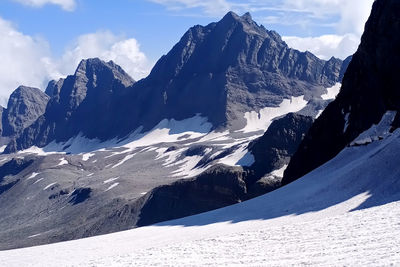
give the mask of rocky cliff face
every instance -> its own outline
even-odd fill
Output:
[[[290,49],[276,32],[267,30],[262,26],[257,25],[248,13],[241,17],[230,11],[222,20],[204,27],[196,26],[190,29],[166,56],[162,57],[157,63],[148,78],[136,85],[142,91],[148,92],[146,99],[152,99],[152,104],[158,106],[158,114],[151,112],[148,121],[156,121],[160,118],[160,114],[180,119],[200,113],[208,117],[215,127],[228,126],[232,129],[240,129],[244,124],[243,113],[270,106],[277,106],[285,97],[305,95],[307,100],[317,95],[321,95],[325,88],[331,86],[341,80],[341,70],[346,67],[341,60],[333,58],[328,61],[321,60],[309,52],[302,53],[294,49]]]
[[[379,122],[385,112],[389,110],[400,111],[400,94],[398,76],[400,69],[400,2],[396,0],[376,0],[373,6],[372,13],[367,22],[360,46],[352,58],[343,80],[341,90],[335,101],[331,103],[313,125],[287,168],[283,182],[288,183],[302,176],[331,159],[361,133]],[[400,121],[400,115],[398,111],[396,121]],[[394,128],[400,126],[395,120]]]
[[[45,112],[46,106],[50,98],[40,90],[36,88],[28,87],[24,86],[20,86],[12,93],[9,99],[7,109],[3,111],[2,118],[2,122],[3,136],[13,136],[19,134],[25,128],[31,125],[40,116]]]
[[[297,150],[301,142],[311,126],[314,118],[293,113],[289,113],[288,115],[274,121],[262,137],[252,142],[249,146],[249,151],[254,155],[255,161],[249,168],[253,170],[255,179],[259,179],[264,175],[269,173],[276,169],[280,169],[289,163],[290,159]]]

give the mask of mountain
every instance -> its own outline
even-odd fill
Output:
[[[400,17],[400,1],[390,0],[388,1],[375,1],[373,11],[366,24],[359,48],[353,57],[344,76],[340,92],[335,101],[330,104],[316,121],[293,157],[285,173],[283,183],[286,184],[300,177],[333,158],[337,154],[358,136],[373,125],[378,123],[388,110],[400,111],[400,91],[398,87],[398,73],[400,69],[400,52],[398,48],[400,44],[400,26],[398,18]],[[392,131],[400,126],[400,113],[398,113],[392,126]]]
[[[96,59],[85,60],[79,66],[75,74],[57,82],[51,82],[45,92],[52,96],[44,115],[33,125],[24,131],[5,151],[10,152],[25,149],[33,145],[43,147],[52,141],[61,142],[80,134],[89,138],[104,140],[124,137],[140,128],[142,132],[150,130],[164,119],[184,120],[199,114],[208,119],[215,129],[239,130],[246,126],[244,113],[259,110],[266,107],[278,107],[284,99],[303,96],[305,101],[309,101],[325,93],[327,88],[341,81],[343,70],[347,67],[347,63],[335,58],[328,61],[321,60],[309,52],[301,52],[289,48],[276,32],[267,30],[254,22],[248,13],[241,17],[230,11],[221,21],[204,26],[196,26],[188,30],[170,52],[158,61],[148,77],[136,83],[118,66],[111,62],[107,63]],[[318,110],[310,110],[307,115],[316,115]]]
[[[39,89],[25,86],[20,86],[11,94],[8,102],[7,109],[3,109],[2,114],[2,136],[8,137],[17,135],[23,131],[26,128],[36,121],[38,117],[42,115],[45,111],[47,103],[50,98]]]
[[[244,201],[275,189],[281,185],[282,171],[312,122],[335,96],[347,61],[332,58],[328,61],[321,60],[307,52],[303,53],[289,48],[276,33],[256,24],[248,14],[240,16],[230,12],[219,22],[191,28],[173,48],[170,52],[159,60],[148,77],[137,82],[133,81],[117,64],[96,59],[87,59],[82,61],[73,75],[49,83],[45,92],[50,98],[44,113],[34,122],[13,138],[0,158],[0,173],[4,169],[0,184],[0,210],[2,214],[0,237],[0,249],[51,243],[119,231],[156,222],[199,213]],[[9,172],[8,166],[16,166],[16,172]]]
[[[6,152],[20,150],[35,145],[41,147],[46,145],[54,140],[59,141],[65,141],[77,135],[82,132],[89,137],[103,137],[108,128],[113,126],[118,120],[114,115],[112,110],[119,105],[119,101],[134,82],[131,77],[117,65],[111,61],[107,63],[97,59],[88,59],[81,62],[74,74],[57,82],[53,81],[49,83],[46,92],[51,98],[43,115],[38,118],[31,126],[27,128],[19,135],[15,141],[8,145]]]

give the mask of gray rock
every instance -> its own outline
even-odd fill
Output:
[[[32,124],[40,116],[45,112],[46,106],[50,98],[40,90],[36,88],[28,87],[24,86],[20,86],[12,93],[9,99],[7,109],[3,112],[2,116],[3,136],[13,136],[19,134],[24,129]]]
[[[274,121],[262,137],[252,142],[249,146],[249,151],[254,155],[255,161],[250,168],[254,173],[253,181],[257,181],[266,174],[281,168],[289,163],[290,159],[297,150],[301,142],[311,126],[314,118],[293,113],[289,113],[288,115]]]

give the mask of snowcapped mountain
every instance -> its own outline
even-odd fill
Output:
[[[308,52],[303,53],[289,48],[276,33],[256,24],[248,14],[240,16],[230,12],[219,22],[191,28],[173,48],[170,52],[159,60],[148,77],[135,83],[116,63],[92,59],[83,60],[73,75],[49,83],[46,93],[50,98],[44,112],[9,143],[4,154],[0,156],[0,173],[0,210],[2,214],[0,238],[0,249],[42,244],[113,232],[195,214],[237,203],[273,190],[280,186],[284,169],[314,119],[337,94],[340,81],[348,62],[333,58],[328,61],[321,60]]]

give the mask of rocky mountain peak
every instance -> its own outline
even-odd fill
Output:
[[[93,80],[95,83],[99,77],[106,76],[106,78],[115,78],[121,82],[125,86],[131,86],[135,81],[118,65],[111,61],[106,62],[98,58],[91,58],[87,59],[83,59],[79,64],[75,72],[75,77],[85,77]]]
[[[25,86],[20,86],[12,93],[9,99],[6,111],[2,114],[3,128],[3,136],[12,136],[17,134],[34,122],[37,118],[45,112],[46,107],[49,97],[39,89]]]

